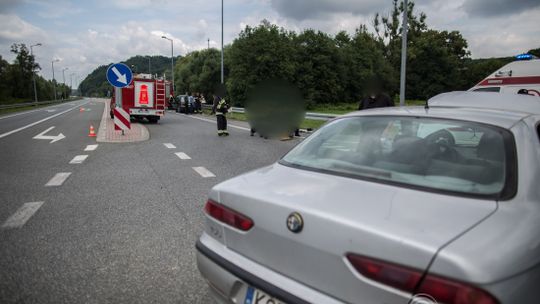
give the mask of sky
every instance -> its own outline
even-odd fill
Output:
[[[56,79],[61,82],[63,69],[68,86],[72,78],[74,87],[98,66],[125,60],[134,55],[171,55],[171,43],[160,37],[164,35],[174,40],[174,56],[184,55],[191,51],[206,48],[209,40],[210,47],[221,47],[221,0],[89,0],[85,1],[65,0],[0,0],[0,56],[11,62],[15,56],[9,51],[12,43],[24,43],[28,46],[39,43],[43,45],[32,49],[42,70],[38,73],[48,79],[52,78],[51,60],[59,59],[54,65]],[[458,30],[467,39],[472,58],[512,56],[540,46],[540,0],[416,0],[416,11],[426,13],[428,26],[440,30]],[[392,9],[392,0],[224,0],[224,44],[232,42],[246,25],[256,26],[264,19],[290,30],[300,31],[307,28],[311,28],[334,34],[342,30],[352,33],[361,24],[366,24],[372,31],[372,18],[377,11],[386,16]]]

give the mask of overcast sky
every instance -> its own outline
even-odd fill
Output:
[[[190,51],[207,47],[208,37],[212,48],[220,45],[220,0],[95,0],[83,1],[61,0],[0,0],[0,55],[11,62],[14,57],[10,52],[10,45],[14,43],[34,44],[40,42],[43,46],[34,48],[35,55],[42,68],[40,74],[51,79],[51,60],[57,57],[60,61],[55,64],[56,78],[62,82],[61,69],[67,67],[65,82],[69,82],[69,74],[74,73],[74,82],[77,77],[82,79],[94,69],[100,65],[124,60],[134,55],[159,55],[170,56],[170,43],[160,37],[164,35],[173,38],[175,55],[184,55]],[[426,12],[428,26],[441,30],[459,30],[468,41],[473,58],[511,56],[540,46],[540,0],[416,0],[417,10]],[[224,36],[226,44],[231,42],[245,25],[258,25],[263,18],[291,30],[312,28],[334,34],[341,30],[352,33],[358,25],[364,23],[369,25],[375,12],[390,13],[392,0],[225,0]]]

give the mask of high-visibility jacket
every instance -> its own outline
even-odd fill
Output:
[[[216,115],[223,115],[226,113],[227,113],[229,107],[224,98],[217,103],[216,108]]]

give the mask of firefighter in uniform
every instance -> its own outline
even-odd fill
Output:
[[[218,137],[219,136],[228,136],[229,134],[227,130],[227,122],[225,114],[228,112],[229,107],[224,98],[220,98],[219,96],[215,95],[214,94],[214,99],[213,110],[211,110],[215,113],[217,120]]]

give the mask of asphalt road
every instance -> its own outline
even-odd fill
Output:
[[[0,117],[0,259],[0,303],[210,303],[206,285],[196,268],[194,244],[202,229],[202,210],[209,188],[223,180],[273,162],[296,144],[297,140],[283,142],[250,137],[247,130],[230,128],[231,137],[217,137],[215,123],[169,112],[157,125],[146,125],[150,132],[150,141],[126,144],[96,143],[95,138],[87,137],[90,124],[98,129],[104,104],[90,98],[11,116]],[[61,133],[66,137],[52,144],[49,140],[32,138],[52,127],[44,136],[55,136]],[[216,177],[204,177],[192,167],[203,167]],[[69,164],[77,155],[89,155],[79,164]],[[99,147],[92,151],[84,151],[89,144]],[[70,173],[65,180],[57,173]],[[176,148],[167,148],[164,143],[171,143]],[[60,186],[45,186],[56,182]]]

